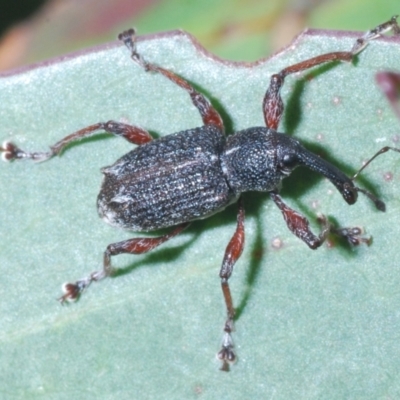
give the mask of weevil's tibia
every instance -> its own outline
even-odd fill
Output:
[[[309,221],[302,215],[285,204],[280,196],[275,192],[269,192],[272,199],[281,211],[285,221],[290,231],[305,243],[312,249],[316,249],[322,245],[327,238],[329,233],[332,233],[344,238],[353,246],[358,245],[362,243],[369,244],[371,239],[369,238],[362,237],[363,232],[359,227],[338,228],[331,224],[323,215],[319,216],[318,221],[321,225],[322,229],[318,236],[312,232],[309,226]]]
[[[38,162],[45,161],[62,152],[62,150],[72,142],[85,138],[104,131],[124,138],[131,143],[138,145],[146,143],[152,140],[151,135],[145,130],[139,127],[126,124],[114,121],[107,121],[94,124],[73,133],[65,137],[52,146],[50,146],[50,151],[46,152],[27,152],[22,150],[12,143],[6,141],[0,148],[3,160],[10,161],[20,159],[31,159]]]
[[[66,301],[76,301],[82,293],[92,282],[101,280],[109,276],[111,276],[114,270],[111,265],[111,256],[113,256],[125,253],[134,254],[143,254],[148,252],[159,246],[163,243],[174,237],[180,233],[190,225],[190,223],[184,223],[174,228],[173,230],[166,234],[158,237],[150,238],[134,238],[108,245],[106,250],[104,253],[103,270],[94,272],[88,276],[73,283],[67,283],[63,285],[63,289],[64,295],[58,299],[62,304]]]
[[[388,21],[365,33],[362,37],[358,38],[350,51],[334,52],[328,53],[311,58],[283,69],[277,74],[272,75],[271,80],[263,101],[263,109],[265,122],[267,127],[272,129],[277,130],[284,108],[280,94],[280,90],[284,83],[284,79],[288,75],[306,70],[324,63],[336,61],[351,61],[353,57],[365,48],[370,41],[375,39],[385,33],[391,31],[396,35],[400,35],[400,29],[396,20],[397,16],[394,16]]]
[[[150,71],[159,73],[163,75],[171,81],[187,91],[191,99],[193,104],[198,110],[205,125],[216,125],[224,133],[224,127],[222,119],[218,112],[211,104],[205,96],[196,90],[184,79],[170,71],[156,65],[148,62],[137,52],[135,38],[135,29],[130,29],[117,36],[123,42],[131,52],[131,58],[137,63],[146,71]]]
[[[224,332],[221,350],[217,354],[218,359],[222,361],[221,371],[229,371],[229,364],[235,362],[236,358],[234,350],[234,346],[231,334],[234,329],[234,318],[235,312],[230,289],[228,281],[232,273],[234,265],[241,255],[243,250],[245,237],[244,228],[244,223],[245,213],[242,199],[240,198],[238,202],[238,207],[237,224],[235,232],[226,249],[220,272],[221,284],[227,311],[227,319],[224,326]]]
[[[311,249],[315,249],[321,246],[321,245],[326,239],[329,232],[330,226],[326,219],[321,220],[322,224],[322,229],[319,235],[317,236],[312,232],[309,226],[309,221],[302,215],[285,204],[280,196],[275,192],[270,192],[270,196],[275,203],[281,211],[285,221],[290,231],[308,245]]]

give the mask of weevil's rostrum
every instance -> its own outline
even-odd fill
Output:
[[[351,179],[336,167],[308,150],[299,141],[277,131],[284,107],[280,94],[280,90],[287,75],[303,71],[318,65],[335,61],[352,61],[355,55],[365,48],[368,42],[391,30],[396,35],[400,35],[400,29],[394,17],[387,22],[367,32],[355,41],[353,48],[349,51],[327,53],[287,67],[271,77],[262,105],[266,127],[252,127],[225,137],[223,121],[218,112],[203,95],[184,79],[172,72],[147,61],[137,51],[133,30],[128,30],[119,36],[131,52],[132,58],[143,70],[160,74],[187,92],[202,118],[203,126],[172,134],[156,140],[143,128],[113,121],[95,123],[64,138],[51,147],[49,152],[26,152],[10,142],[4,143],[0,150],[4,160],[30,159],[38,161],[44,161],[58,154],[70,143],[98,132],[107,132],[121,137],[138,146],[113,164],[102,169],[104,177],[98,200],[98,213],[108,224],[135,231],[149,231],[173,227],[166,234],[150,238],[133,238],[111,244],[105,249],[103,269],[92,273],[83,279],[65,285],[61,302],[77,299],[90,284],[112,274],[111,257],[122,253],[137,254],[146,253],[180,233],[194,220],[209,217],[236,201],[238,206],[236,230],[226,248],[220,271],[221,284],[227,312],[221,349],[218,354],[223,370],[229,370],[229,364],[236,360],[232,335],[235,312],[228,282],[234,265],[241,255],[244,244],[244,207],[241,194],[250,191],[266,191],[281,211],[289,229],[312,249],[319,248],[330,233],[345,237],[353,246],[369,240],[361,236],[360,228],[336,228],[323,216],[318,217],[322,227],[318,235],[313,233],[306,218],[285,204],[279,193],[282,180],[297,167],[304,166],[321,174],[330,180],[348,204],[355,204],[359,193],[365,194],[381,212],[385,210],[385,203],[366,190],[356,186],[353,181],[365,167],[379,155],[390,150],[400,152],[397,148],[385,147],[378,151]]]

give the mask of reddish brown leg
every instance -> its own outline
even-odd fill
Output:
[[[132,28],[120,34],[118,38],[124,43],[131,52],[131,58],[147,71],[151,71],[160,73],[179,86],[188,92],[194,105],[198,110],[205,125],[216,125],[223,133],[224,128],[222,119],[218,113],[204,96],[193,88],[187,81],[170,71],[156,65],[148,62],[143,59],[142,56],[137,53],[135,40],[134,36],[135,32]]]
[[[4,160],[9,161],[17,159],[31,159],[37,161],[44,161],[58,154],[68,145],[72,142],[92,135],[98,131],[104,131],[124,138],[134,144],[140,145],[148,142],[152,140],[151,135],[145,130],[141,128],[114,121],[109,121],[104,123],[102,122],[89,126],[67,136],[62,139],[52,146],[50,146],[50,151],[46,152],[25,152],[12,143],[6,142],[0,147],[0,151]]]
[[[62,304],[66,301],[75,301],[87,287],[94,281],[98,281],[112,275],[113,271],[111,264],[111,256],[113,256],[125,253],[134,254],[141,254],[149,252],[180,233],[189,226],[190,223],[185,223],[178,226],[170,232],[162,236],[151,238],[134,238],[108,245],[106,251],[104,252],[103,267],[102,271],[96,271],[88,276],[73,283],[64,284],[63,289],[65,294],[58,299]]]
[[[370,244],[370,239],[362,237],[362,231],[359,227],[345,228],[338,228],[333,226],[324,216],[320,216],[318,219],[322,227],[321,233],[317,236],[312,232],[309,226],[309,221],[302,215],[285,204],[280,196],[275,192],[270,192],[271,197],[282,213],[285,221],[290,231],[307,244],[311,249],[315,249],[321,246],[326,239],[329,233],[332,233],[342,237],[346,238],[349,243],[353,245],[358,245],[362,243]]]
[[[380,36],[386,32],[391,31],[396,35],[400,35],[400,29],[396,21],[397,15],[390,20],[372,30],[368,31],[361,37],[357,39],[351,51],[341,52],[334,52],[321,55],[301,62],[288,67],[282,70],[277,74],[272,75],[269,87],[265,95],[263,102],[263,109],[265,122],[267,127],[272,129],[277,130],[284,108],[283,102],[280,95],[280,90],[284,82],[285,77],[290,74],[303,71],[327,62],[340,61],[351,61],[353,57],[365,48],[368,42]]]
[[[217,356],[223,363],[221,370],[228,371],[229,369],[229,363],[233,363],[236,358],[233,341],[231,336],[234,326],[234,316],[235,312],[228,282],[233,270],[234,265],[241,255],[244,245],[244,240],[245,236],[244,231],[244,220],[245,214],[242,199],[240,198],[238,202],[238,206],[237,225],[236,230],[227,247],[225,253],[220,272],[221,284],[227,311],[227,319],[225,323],[222,347]]]

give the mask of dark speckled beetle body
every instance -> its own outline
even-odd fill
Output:
[[[202,127],[173,134],[140,146],[128,153],[111,166],[102,169],[104,179],[98,199],[98,209],[100,216],[112,225],[135,231],[151,231],[210,216],[236,201],[241,193],[248,191],[269,191],[276,190],[285,176],[304,159],[304,164],[312,168],[320,164],[325,174],[348,184],[349,188],[353,188],[353,183],[341,172],[306,150],[299,142],[285,135],[264,127],[251,128],[232,135],[227,139],[221,130],[214,125],[206,125]],[[290,157],[290,166],[285,166],[285,157]]]
[[[222,170],[220,157],[225,145],[225,138],[216,126],[207,126],[181,132],[161,138],[138,147],[121,158],[113,165],[102,170],[105,176],[98,199],[98,212],[109,224],[137,231],[149,231],[172,226],[199,218],[204,218],[221,210],[238,198],[229,186],[225,175]]]
[[[257,191],[268,192],[271,198],[281,211],[289,229],[312,249],[319,247],[330,232],[344,237],[353,245],[369,241],[362,237],[360,228],[336,228],[323,217],[319,218],[323,229],[318,236],[313,233],[306,218],[285,204],[279,194],[282,179],[290,174],[297,166],[305,166],[327,177],[338,190],[348,204],[355,204],[359,192],[363,193],[373,201],[379,210],[385,211],[385,204],[370,193],[354,185],[354,179],[375,157],[389,150],[400,151],[396,148],[384,147],[369,160],[353,178],[349,178],[337,168],[306,149],[296,140],[277,130],[284,109],[280,91],[286,76],[331,61],[349,61],[373,39],[390,30],[399,35],[400,31],[395,17],[367,33],[356,41],[351,51],[327,53],[290,66],[273,75],[263,101],[263,110],[266,127],[252,127],[225,137],[223,122],[219,114],[202,94],[194,89],[187,81],[168,70],[146,61],[138,54],[133,37],[134,30],[123,32],[119,37],[131,51],[131,58],[145,70],[161,74],[187,92],[202,118],[203,126],[173,134],[154,141],[147,131],[139,127],[113,121],[95,123],[70,135],[50,147],[50,152],[26,152],[9,142],[4,143],[0,150],[5,160],[21,159],[46,160],[57,154],[72,141],[103,131],[119,136],[138,146],[110,166],[102,169],[104,179],[98,198],[98,213],[108,224],[135,231],[151,231],[163,228],[174,227],[167,233],[158,237],[133,238],[108,245],[104,253],[103,269],[73,283],[66,284],[60,301],[75,300],[91,283],[112,275],[111,257],[122,253],[139,254],[148,252],[180,233],[194,220],[208,217],[222,210],[233,202],[237,202],[238,209],[236,230],[227,246],[220,271],[221,284],[227,311],[222,346],[217,357],[223,362],[221,369],[227,370],[236,357],[231,335],[235,312],[228,282],[235,263],[241,255],[244,244],[244,208],[241,196],[242,192]]]

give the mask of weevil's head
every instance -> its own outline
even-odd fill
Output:
[[[276,133],[277,139],[277,168],[284,174],[288,175],[298,166],[305,166],[321,174],[331,181],[336,187],[346,202],[351,205],[357,201],[359,192],[364,194],[372,201],[377,209],[381,211],[385,211],[386,207],[384,202],[369,192],[356,186],[351,178],[347,177],[344,173],[332,164],[306,149],[296,140],[285,134]]]
[[[279,133],[275,133],[276,137],[276,147],[277,167],[283,175],[289,175],[297,166],[304,166],[319,173],[329,179],[336,187],[342,195],[345,201],[349,204],[353,204],[357,201],[359,189],[354,184],[352,180],[336,167],[330,163],[305,148],[300,142],[285,134]]]
[[[351,205],[357,201],[359,191],[373,201],[376,207],[383,211],[385,207],[384,203],[368,192],[355,186],[354,181],[332,164],[307,149],[297,140],[285,134],[263,127],[253,127],[229,136],[221,157],[221,164],[223,172],[231,189],[238,193],[249,191],[273,191],[279,189],[282,179],[290,175],[293,170],[299,166],[307,167],[329,179],[338,190],[346,202]]]

